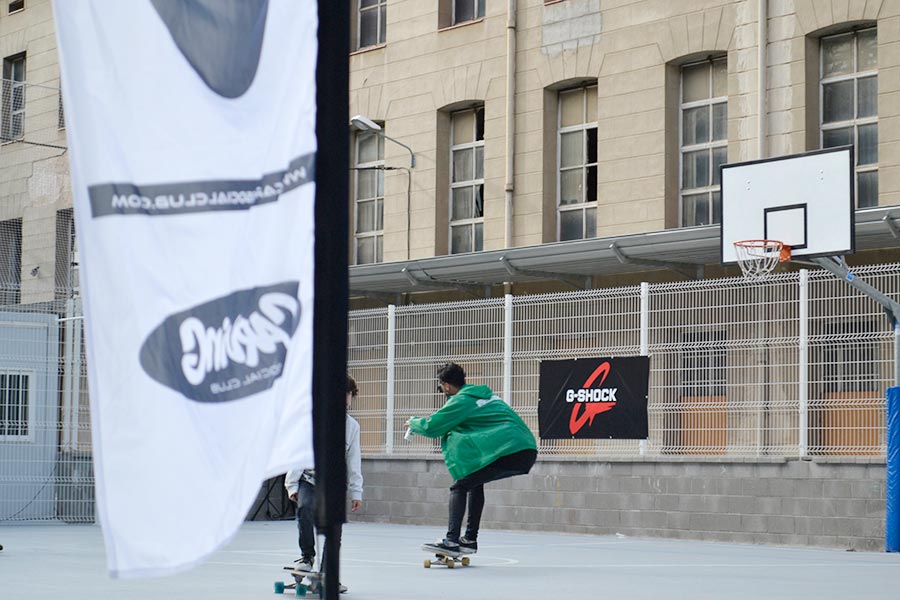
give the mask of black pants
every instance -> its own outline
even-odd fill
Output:
[[[459,541],[462,523],[468,503],[468,514],[465,537],[470,541],[477,540],[484,503],[484,484],[493,481],[528,473],[536,462],[537,450],[529,449],[503,456],[483,468],[454,482],[450,488],[448,532],[446,538],[451,541]]]
[[[298,527],[300,549],[302,557],[313,559],[316,555],[316,546],[314,520],[314,511],[315,505],[314,501],[315,487],[305,480],[301,479],[298,486],[296,519]],[[338,543],[340,544],[343,528],[339,525],[337,529]]]

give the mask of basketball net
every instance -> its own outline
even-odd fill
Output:
[[[760,281],[768,277],[778,263],[790,260],[791,255],[790,246],[776,240],[741,240],[734,243],[737,259],[745,278],[751,281]]]

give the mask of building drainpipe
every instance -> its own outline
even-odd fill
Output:
[[[767,0],[758,0],[758,159],[767,158],[767,142],[766,138],[767,128],[767,112],[766,107],[767,85],[767,45],[768,41],[767,30]]]
[[[516,60],[516,18],[517,4],[516,0],[508,0],[507,9],[507,58],[506,87],[506,143],[505,194],[505,228],[504,247],[510,249],[513,245],[513,211],[514,177],[515,127]]]

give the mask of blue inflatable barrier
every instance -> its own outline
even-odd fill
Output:
[[[900,552],[900,387],[891,387],[887,389],[886,434],[886,505],[885,548],[886,552]]]

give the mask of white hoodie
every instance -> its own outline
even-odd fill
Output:
[[[346,416],[346,430],[345,453],[347,469],[348,491],[351,500],[362,500],[363,478],[361,470],[360,425],[351,415]],[[299,481],[303,473],[303,469],[294,469],[287,473],[285,479],[285,487],[289,495],[298,491]]]

